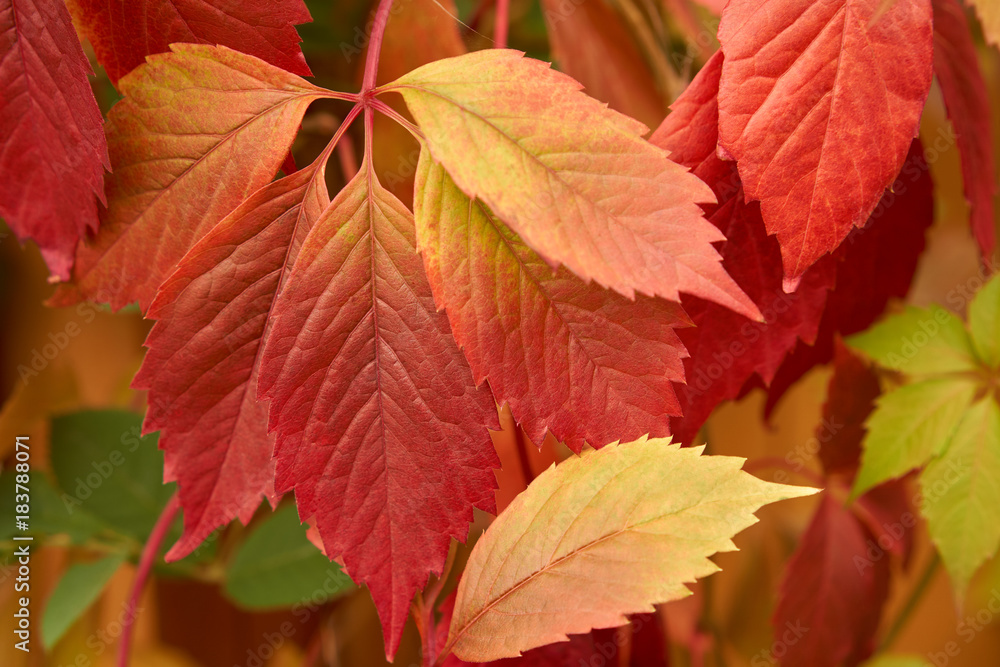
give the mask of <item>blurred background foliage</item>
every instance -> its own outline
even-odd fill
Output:
[[[128,386],[143,357],[142,343],[150,326],[133,308],[114,314],[98,305],[54,310],[42,305],[50,293],[45,266],[33,245],[23,249],[0,221],[0,462],[0,516],[11,516],[14,435],[32,437],[32,525],[40,540],[33,555],[31,593],[36,645],[29,655],[13,649],[11,640],[0,643],[0,664],[12,667],[108,667],[114,664],[123,624],[130,623],[126,600],[142,544],[174,489],[161,484],[163,461],[154,436],[138,438],[145,397]],[[372,601],[311,545],[288,496],[274,513],[265,504],[247,528],[236,523],[216,533],[196,553],[175,564],[159,562],[136,615],[132,665],[139,667],[274,667],[384,664],[380,627]],[[695,596],[660,607],[658,618],[671,642],[672,665],[746,665],[772,645],[771,616],[781,573],[813,509],[805,502],[764,508],[759,525],[736,538],[741,551],[715,557],[723,571],[694,586]],[[643,60],[626,76],[645,78],[646,109],[664,108],[715,49],[716,17],[691,0],[563,0],[567,12],[591,2],[616,15]],[[768,424],[761,419],[765,396],[758,390],[717,410],[706,429],[711,452],[758,459],[801,452],[819,424],[830,369],[816,368],[784,398]],[[969,234],[957,150],[949,150],[932,164],[938,215],[907,302],[947,304],[947,293],[977,273],[978,252]],[[924,655],[956,640],[963,650],[948,663],[959,667],[995,664],[1000,651],[1000,623],[989,624],[966,645],[955,626],[1000,592],[1000,562],[982,569],[962,609],[956,608],[946,576],[940,569],[892,649]],[[317,85],[354,91],[360,84],[371,4],[368,0],[306,0],[315,21],[298,29]],[[400,13],[410,18],[389,23],[380,79],[387,81],[455,47],[437,41],[436,25],[453,21],[445,0],[402,0]],[[493,435],[500,457],[498,504],[502,509],[525,485],[524,464],[537,473],[569,453],[554,441],[518,454],[519,434],[508,411],[502,410],[503,431]],[[378,124],[375,163],[384,184],[409,203],[417,145],[398,125]],[[539,0],[512,0],[509,45],[540,59],[551,59],[544,14]],[[292,153],[300,166],[318,155],[347,109],[338,102],[321,102],[309,109]],[[494,12],[492,0],[458,0],[462,39],[470,49],[490,47]],[[896,577],[884,619],[896,618],[933,551],[921,525],[914,565]],[[0,615],[9,619],[17,603],[12,580],[10,526],[0,527]],[[1000,109],[1000,55],[977,40],[993,108]],[[934,88],[923,119],[922,135],[935,137],[947,124],[940,93]],[[96,96],[105,114],[118,96],[92,56]],[[409,627],[395,664],[418,664],[417,632]],[[708,633],[722,640],[701,663],[680,646],[708,645],[698,639]],[[344,185],[342,170],[328,169],[331,193]],[[489,525],[487,515],[477,515],[469,544]],[[364,141],[357,123],[351,130],[355,153]],[[456,573],[470,549],[458,546]],[[994,114],[994,137],[1000,139],[1000,114]],[[179,518],[163,549],[179,534]]]

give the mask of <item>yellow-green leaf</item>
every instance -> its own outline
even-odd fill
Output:
[[[883,395],[877,400],[875,409],[865,424],[868,434],[865,440],[861,466],[854,487],[854,495],[859,496],[869,489],[885,481],[901,476],[925,463],[945,450],[965,411],[969,408],[977,389],[975,382],[970,379],[945,377],[927,380],[904,386]]]
[[[995,369],[1000,365],[1000,276],[994,276],[975,296],[969,306],[969,328],[973,344],[978,357],[986,366]]]
[[[890,316],[869,329],[848,339],[848,344],[872,357],[880,365],[909,374],[916,375],[971,371],[977,367],[975,352],[964,324],[958,317],[938,305],[933,305],[928,310],[909,306],[904,312]]]
[[[641,138],[647,129],[640,123],[612,110],[581,92],[579,82],[515,51],[490,49],[427,64],[384,88],[401,93],[420,127],[433,158],[444,166],[461,190],[472,199],[479,198],[529,246],[551,264],[562,264],[578,275],[632,298],[636,291],[677,301],[681,291],[720,303],[750,317],[760,318],[758,309],[725,272],[712,243],[724,238],[704,217],[698,204],[714,202],[714,195],[704,183],[667,157],[667,153]]]
[[[932,461],[921,475],[920,482],[923,496],[922,513],[927,518],[930,534],[952,579],[955,588],[961,596],[975,571],[1000,548],[1000,407],[992,396],[986,396],[973,405],[965,414],[949,446],[942,456]]]
[[[703,448],[683,448],[664,439],[645,440],[615,445],[568,460],[542,473],[494,522],[474,548],[458,588],[447,646],[462,660],[483,662],[514,656],[534,647],[568,639],[566,635],[625,624],[627,614],[653,611],[653,604],[678,599],[691,593],[685,585],[720,569],[708,559],[714,553],[736,550],[731,536],[756,522],[753,512],[763,505],[783,499],[809,495],[817,489],[787,486],[762,481],[742,471],[743,458],[701,455]]]

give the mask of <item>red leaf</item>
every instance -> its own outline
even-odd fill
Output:
[[[70,305],[84,299],[110,303],[115,310],[136,300],[145,311],[162,283],[186,252],[209,230],[259,188],[271,181],[285,158],[307,107],[315,99],[334,95],[290,73],[224,47],[173,44],[172,53],[150,56],[149,62],[121,80],[122,98],[109,114],[107,131],[114,171],[107,183],[108,204],[97,236],[79,245],[72,284],[62,285],[50,302],[54,305]]]
[[[776,637],[785,639],[782,645],[788,651],[778,658],[783,666],[838,667],[843,664],[856,665],[871,653],[873,639],[888,592],[890,569],[887,557],[873,561],[867,559],[868,541],[873,538],[866,528],[831,495],[824,493],[818,510],[785,571],[778,605],[772,620]]]
[[[275,504],[272,457],[273,439],[267,434],[267,404],[256,400],[261,345],[276,292],[293,259],[288,248],[300,246],[311,223],[329,200],[322,178],[314,178],[316,168],[308,168],[262,188],[211,231],[185,257],[159,291],[147,317],[158,320],[145,343],[149,350],[132,386],[151,390],[144,431],[162,430],[159,442],[165,453],[165,478],[177,481],[184,514],[185,533],[167,555],[170,560],[186,556],[216,528],[238,518],[246,524],[265,496]]]
[[[820,444],[818,455],[827,474],[841,473],[852,479],[860,462],[861,444],[865,434],[864,422],[874,408],[874,401],[881,392],[877,376],[868,364],[854,354],[838,338],[835,342],[834,371],[828,386],[827,399],[823,407],[823,416],[821,424],[817,431],[817,439]]]
[[[312,227],[274,307],[259,379],[259,395],[271,399],[270,428],[276,432],[276,488],[280,493],[294,488],[301,517],[314,517],[328,554],[342,562],[351,577],[369,587],[383,623],[388,656],[395,654],[414,592],[425,584],[430,573],[441,573],[451,538],[465,540],[473,507],[493,512],[495,480],[490,468],[499,466],[485,425],[496,425],[496,410],[488,391],[477,391],[462,355],[451,336],[445,314],[437,312],[415,246],[411,212],[374,180],[367,159],[358,175],[339,194]]]
[[[593,283],[587,284],[564,267],[554,270],[478,200],[472,202],[424,150],[417,169],[415,210],[419,244],[437,304],[446,310],[455,339],[463,349],[478,383],[487,378],[498,402],[509,402],[513,414],[533,442],[542,444],[547,430],[578,453],[586,442],[595,447],[648,434],[669,435],[669,416],[680,414],[672,382],[683,382],[682,358],[686,353],[674,329],[689,323],[679,305],[638,295],[635,302]]]
[[[33,239],[38,245],[52,275],[64,280],[69,277],[78,238],[98,227],[97,197],[103,202],[103,174],[110,166],[101,115],[87,79],[92,70],[83,52],[69,16],[61,0],[0,0],[0,92],[0,138],[0,214],[20,240]]]
[[[235,3],[230,0],[68,0],[69,7],[86,38],[92,43],[98,59],[113,83],[145,61],[145,56],[169,51],[169,45],[175,43],[218,44],[255,56],[295,74],[312,76],[299,45],[300,39],[294,25],[311,22],[311,16],[302,0],[244,0]]]
[[[834,262],[828,257],[806,272],[794,293],[787,294],[783,291],[780,252],[774,237],[767,237],[757,202],[744,203],[740,191],[710,218],[728,238],[721,250],[724,268],[760,309],[768,322],[758,323],[704,300],[684,297],[684,305],[696,328],[678,331],[691,356],[685,362],[686,386],[678,387],[683,417],[671,419],[674,436],[685,442],[691,442],[702,424],[721,401],[738,397],[746,380],[756,374],[766,384],[771,381],[788,353],[800,340],[809,343],[814,341],[830,287],[834,281]]]
[[[925,233],[934,219],[933,185],[920,142],[914,141],[902,172],[873,214],[867,227],[850,235],[838,252],[836,287],[829,294],[815,343],[811,346],[800,342],[779,369],[770,385],[766,411],[768,415],[786,390],[815,365],[826,363],[832,359],[835,334],[846,336],[866,329],[883,312],[890,298],[902,298],[907,294],[920,256],[925,246]]]
[[[729,200],[741,187],[740,179],[733,162],[721,160],[717,155],[718,135],[718,95],[724,57],[722,51],[717,51],[706,63],[689,85],[671,106],[671,112],[650,137],[650,142],[668,150],[672,160],[687,167],[712,188],[720,206]]]
[[[993,197],[997,189],[994,166],[991,114],[987,88],[980,69],[978,57],[964,9],[958,0],[933,0],[934,16],[934,70],[941,87],[948,113],[957,135],[956,139],[960,152],[965,192],[971,206],[971,228],[985,258],[991,259],[995,244]]]
[[[551,45],[552,57],[561,70],[581,83],[590,96],[607,103],[609,107],[651,126],[662,121],[665,109],[649,66],[616,11],[607,5],[606,0],[578,0],[572,4],[557,0],[540,0]]]
[[[930,0],[840,0],[820,3],[813,0],[771,0],[763,12],[759,0],[731,0],[724,10],[718,36],[726,55],[720,87],[720,145],[737,161],[747,196],[759,201],[768,233],[776,234],[781,245],[785,279],[792,286],[814,262],[837,247],[853,227],[862,227],[903,165],[918,124],[931,81],[932,57],[932,15]]]
[[[764,314],[767,324],[755,322],[734,312],[698,298],[684,297],[684,306],[697,327],[679,332],[691,356],[684,362],[687,385],[677,387],[684,417],[670,420],[675,437],[689,443],[716,405],[724,400],[738,396],[746,380],[756,373],[769,383],[785,357],[799,339],[813,342],[829,289],[833,282],[833,261],[825,260],[807,272],[794,294],[786,294],[782,289],[780,253],[776,239],[767,236],[757,203],[745,203],[734,163],[721,161],[716,154],[718,117],[716,97],[723,63],[722,53],[717,51],[672,107],[673,111],[652,136],[650,141],[670,151],[671,157],[709,183],[722,205],[710,219],[727,238],[721,249],[724,268]]]
[[[915,547],[915,531],[918,520],[916,511],[910,501],[913,496],[905,477],[886,482],[869,490],[854,502],[852,509],[857,517],[865,524],[875,537],[868,558],[873,561],[888,552],[893,554],[899,558],[904,567],[909,564]]]

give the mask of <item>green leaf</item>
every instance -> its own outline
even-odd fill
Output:
[[[316,604],[353,588],[353,583],[337,564],[330,561],[307,539],[305,528],[299,522],[294,505],[286,505],[260,523],[238,550],[228,570],[225,589],[229,597],[243,606],[251,608],[271,608],[289,606],[299,603]]]
[[[64,504],[57,489],[53,487],[46,474],[36,470],[31,473],[29,485],[31,501],[30,532],[46,536],[65,534],[73,544],[83,543],[107,528],[105,524],[86,511],[72,503]],[[0,516],[14,517],[14,509],[15,471],[9,470],[0,474]],[[0,540],[6,540],[19,533],[15,528],[14,521],[9,521],[0,527]]]
[[[100,594],[107,583],[125,560],[124,555],[114,555],[89,563],[80,563],[72,565],[63,575],[47,601],[43,615],[42,624],[43,644],[47,652],[51,650],[71,625],[81,616]]]
[[[890,316],[878,324],[863,332],[847,339],[849,345],[864,352],[882,366],[913,375],[973,371],[977,368],[976,357],[970,338],[962,321],[953,314],[937,305],[933,305],[928,309],[909,307],[902,313]]]
[[[980,360],[989,367],[995,369],[1000,365],[1000,276],[993,276],[976,295],[970,303],[968,315],[970,332],[975,350]]]
[[[664,439],[645,440],[610,446],[567,460],[541,474],[498,518],[475,545],[458,588],[448,643],[457,657],[479,663],[517,655],[526,650],[566,639],[567,635],[626,624],[628,614],[653,611],[653,605],[691,595],[685,585],[720,569],[708,558],[715,553],[736,550],[731,536],[756,522],[753,512],[767,503],[816,493],[816,489],[767,483],[742,471],[743,458],[702,455],[703,447],[683,448]]]
[[[904,386],[884,394],[877,399],[875,409],[865,424],[868,434],[865,440],[860,470],[854,485],[853,496],[857,497],[869,489],[887,480],[899,477],[925,464],[934,456],[940,455],[946,448],[963,414],[971,404],[977,389],[976,383],[972,379],[954,378],[941,378],[923,381]]]
[[[1000,426],[1000,408],[992,396],[986,396],[978,401],[967,411],[944,454],[930,463],[919,478],[923,496],[922,513],[927,518],[930,534],[952,579],[955,588],[961,596],[978,567],[995,554],[1000,543]]]
[[[85,411],[55,418],[52,425],[52,462],[56,477],[64,493],[62,498],[64,505],[86,510],[116,530],[141,541],[145,540],[174,490],[174,485],[163,483],[163,458],[156,445],[156,435],[141,437],[141,418],[134,413],[109,410],[105,411]]]

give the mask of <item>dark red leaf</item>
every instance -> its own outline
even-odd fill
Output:
[[[173,0],[66,0],[84,35],[93,46],[99,60],[113,83],[146,60],[144,56],[168,52],[171,43],[188,43],[222,45],[254,56],[296,74],[308,77],[312,74],[300,49],[300,39],[294,25],[312,21],[308,10],[302,0]]]
[[[88,77],[92,72],[62,0],[0,0],[0,138],[0,214],[20,240],[35,240],[53,276],[68,280],[78,239],[98,228],[97,198],[103,202],[103,172],[110,167],[101,114],[90,88]]]
[[[844,474],[851,480],[860,462],[861,444],[865,434],[864,421],[874,408],[874,401],[881,392],[877,376],[869,365],[850,351],[838,338],[834,344],[834,372],[830,380],[821,424],[817,429],[816,437],[820,447],[818,454],[826,474]]]
[[[793,667],[839,667],[844,664],[855,666],[872,652],[872,642],[887,595],[891,572],[888,558],[869,559],[867,555],[872,534],[832,495],[824,493],[817,512],[786,569],[781,586],[779,603],[772,619],[776,639],[784,649],[783,655],[775,654],[781,664]]]
[[[988,93],[980,68],[976,49],[964,9],[958,0],[933,0],[934,16],[934,68],[955,133],[960,152],[965,192],[971,206],[971,228],[984,257],[991,259],[995,244],[994,210],[993,199],[997,186],[995,178],[991,114]]]

